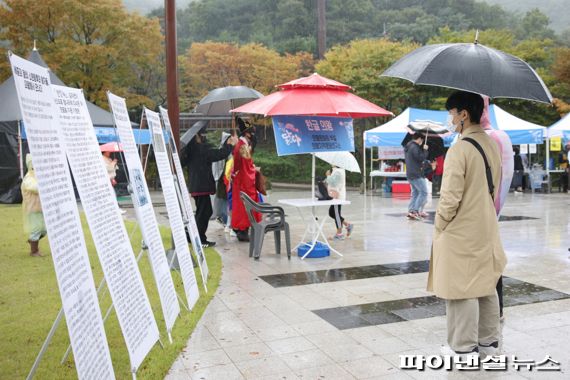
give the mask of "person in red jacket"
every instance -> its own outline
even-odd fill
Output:
[[[236,122],[239,128],[240,138],[233,151],[232,200],[232,227],[236,234],[239,241],[249,241],[249,228],[251,225],[246,212],[245,207],[240,197],[240,193],[243,191],[256,202],[259,202],[258,194],[255,184],[256,171],[259,169],[255,167],[252,156],[254,147],[256,143],[255,130],[254,126],[250,122],[237,117]],[[260,216],[256,214],[256,219],[260,221]]]
[[[433,186],[432,191],[433,195],[439,195],[441,186],[442,179],[444,168],[444,155],[441,155],[435,158],[435,167],[432,178],[432,182]]]

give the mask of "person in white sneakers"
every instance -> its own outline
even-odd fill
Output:
[[[334,199],[346,200],[346,177],[345,170],[335,166],[333,166],[332,171],[327,171],[326,176],[327,174],[326,182],[329,196]],[[331,205],[329,209],[329,215],[335,222],[337,231],[334,237],[335,240],[344,240],[345,238],[350,236],[353,230],[353,225],[344,219],[341,214],[341,205]],[[346,236],[343,233],[343,225],[346,229]]]
[[[446,106],[449,112],[449,130],[460,133],[461,137],[449,150],[446,157],[440,197],[435,218],[435,228],[429,270],[427,289],[446,301],[447,327],[447,340],[449,347],[442,347],[443,354],[486,355],[496,355],[500,337],[499,300],[495,287],[506,265],[507,261],[501,242],[494,203],[498,193],[501,176],[501,157],[497,145],[485,132],[479,123],[483,109],[483,100],[480,95],[459,91],[454,93],[447,99]]]

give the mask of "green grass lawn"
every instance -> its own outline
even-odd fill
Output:
[[[41,241],[39,249],[48,256],[41,258],[29,257],[29,247],[22,229],[22,214],[20,205],[0,205],[0,378],[13,379],[26,377],[62,305],[57,285],[54,268],[47,239]],[[162,379],[183,348],[218,286],[221,274],[221,258],[213,249],[207,249],[206,254],[210,271],[208,282],[208,293],[200,286],[201,297],[190,313],[181,304],[181,312],[172,331],[173,344],[169,344],[157,290],[152,275],[148,257],[142,257],[139,266],[161,335],[164,348],[157,344],[148,355],[137,372],[139,379]],[[72,379],[77,377],[72,355],[63,365],[59,363],[69,343],[66,324],[62,321],[36,373],[36,379]],[[128,353],[119,326],[116,315],[113,311],[105,324],[105,329],[117,380],[130,378]],[[81,216],[96,287],[102,279],[101,267],[84,217]],[[129,234],[133,231],[132,244],[136,255],[140,251],[141,235],[134,222],[127,222],[126,227]],[[172,272],[177,292],[185,300],[182,281],[178,272]],[[109,294],[106,290],[99,299],[103,315],[111,303]],[[169,229],[160,227],[166,249],[170,245]],[[201,286],[201,278],[197,267],[195,276]]]

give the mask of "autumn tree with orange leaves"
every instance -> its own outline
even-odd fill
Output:
[[[69,86],[83,88],[87,99],[99,105],[107,104],[106,91],[110,90],[126,98],[130,107],[144,104],[153,108],[162,85],[164,68],[161,63],[161,55],[163,51],[160,27],[157,19],[149,19],[138,14],[126,12],[121,0],[4,0],[0,6],[0,15],[1,25],[0,40],[6,40],[16,54],[27,57],[33,45],[33,41],[37,39],[37,46],[44,59],[55,73]],[[0,79],[4,79],[11,74],[6,64],[0,68]]]
[[[306,76],[312,73],[314,69],[314,62],[311,54],[306,52],[298,53],[294,55],[282,55],[259,44],[238,45],[229,43],[206,42],[204,43],[193,43],[184,56],[180,56],[181,76],[181,109],[190,111],[201,98],[214,88],[235,85],[243,85],[257,90],[266,95],[276,90],[275,86],[301,76]]]

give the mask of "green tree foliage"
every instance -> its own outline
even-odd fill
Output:
[[[502,8],[471,0],[328,0],[326,9],[327,25],[327,43],[329,47],[350,42],[355,39],[387,37],[397,40],[409,40],[420,43],[424,43],[437,32],[439,28],[446,26],[455,31],[473,28],[484,29],[515,26],[515,18],[506,13]],[[203,0],[190,3],[188,7],[181,12],[179,19],[180,23],[178,31],[182,50],[191,42],[208,40],[240,43],[259,42],[280,52],[315,51],[316,21],[316,6],[314,0]]]
[[[84,89],[87,99],[97,104],[106,104],[106,91],[110,90],[127,98],[129,105],[145,104],[150,107],[154,107],[161,78],[160,56],[162,51],[160,28],[157,20],[126,12],[120,0],[45,0],[41,1],[29,0],[6,0],[0,8],[0,19],[2,23],[1,39],[9,41],[12,50],[20,55],[27,56],[33,44],[33,40],[37,40],[37,46],[52,70],[68,85]]]
[[[522,40],[528,38],[543,39],[547,38],[552,39],[554,38],[554,31],[549,27],[550,21],[549,17],[536,8],[535,9],[528,11],[523,18],[521,22],[516,29],[518,38]]]

